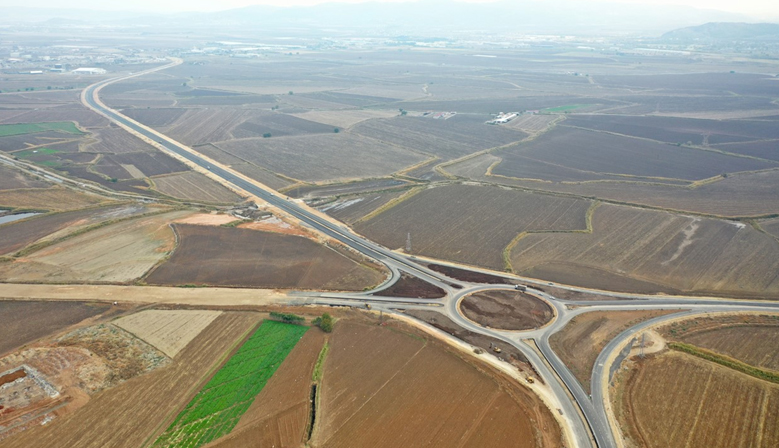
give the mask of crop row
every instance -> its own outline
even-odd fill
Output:
[[[155,443],[155,447],[193,448],[198,447],[229,433],[237,424],[241,417],[251,405],[254,399],[304,334],[309,328],[301,326],[266,320],[199,392]]]

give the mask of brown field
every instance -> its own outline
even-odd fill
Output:
[[[60,242],[8,263],[0,265],[0,278],[8,282],[28,282],[59,283],[78,282],[128,282],[139,278],[169,253],[174,248],[175,235],[168,225],[171,221],[189,215],[191,211],[176,211],[124,221],[97,229]]]
[[[401,271],[401,278],[388,288],[377,293],[378,296],[398,297],[431,299],[442,298],[446,296],[446,292],[441,288],[418,278]]]
[[[624,434],[638,447],[663,447],[680,446],[721,448],[730,447],[776,447],[779,443],[779,425],[775,424],[779,415],[779,386],[746,375],[684,353],[669,351],[635,363],[633,368],[623,376],[617,388],[614,407]]]
[[[308,435],[306,430],[310,420],[311,392],[312,375],[319,353],[325,342],[325,334],[321,331],[313,328],[305,334],[265,386],[231,433],[207,446],[215,448],[242,448],[250,446],[254,448],[297,447],[304,443]]]
[[[391,118],[399,113],[395,111],[379,110],[350,110],[316,111],[316,110],[294,115],[300,118],[341,128],[350,128],[356,124],[370,119],[383,118]]]
[[[512,279],[484,273],[457,268],[448,265],[428,264],[427,267],[434,271],[441,273],[451,278],[468,282],[492,284],[515,284],[518,282]]]
[[[510,439],[515,446],[560,446],[561,438],[559,427],[548,410],[532,393],[499,376],[490,377],[486,372],[434,342],[410,335],[401,330],[344,321],[338,323],[331,338],[331,347],[325,363],[317,421],[311,443],[315,447],[328,447],[443,446],[503,446]],[[389,419],[377,418],[378,414],[394,416]]]
[[[77,209],[108,202],[106,198],[94,195],[89,195],[80,193],[73,190],[57,187],[42,189],[24,189],[0,191],[0,206],[14,208],[37,209],[55,211],[60,211]]]
[[[740,154],[772,160],[779,161],[779,140],[762,140],[762,141],[739,143],[717,145],[716,149],[732,153]]]
[[[333,249],[316,243],[306,238],[252,230],[218,227],[175,225],[181,241],[169,261],[156,268],[146,279],[149,284],[173,285],[190,284],[208,284],[222,286],[240,286],[278,288],[357,290],[380,283],[383,279],[381,273],[358,262]]]
[[[528,135],[520,131],[500,126],[491,126],[484,123],[491,117],[487,116],[468,117],[459,115],[446,120],[439,120],[423,117],[399,117],[391,119],[367,121],[355,126],[354,130],[362,135],[415,150],[436,155],[445,160],[454,159],[481,150],[505,145],[523,140]]]
[[[240,201],[242,198],[235,193],[203,175],[196,172],[188,172],[186,173],[154,178],[153,180],[155,187],[160,193],[180,199],[214,203],[234,203]]]
[[[667,185],[618,182],[605,182],[574,184],[545,184],[541,185],[536,182],[525,182],[520,184],[529,187],[596,197],[616,201],[682,211],[687,211],[729,217],[769,215],[779,213],[779,198],[775,193],[779,187],[779,171],[773,170],[759,173],[743,173],[729,176],[725,179],[691,188],[683,188]],[[506,179],[492,177],[491,180],[502,182]]]
[[[224,224],[228,224],[236,221],[236,219],[233,215],[227,214],[207,213],[197,213],[175,221],[175,223],[197,225],[216,226],[220,226]]]
[[[492,290],[490,291],[482,291],[467,296],[460,302],[459,307],[467,318],[484,326],[505,330],[527,330],[541,327],[550,321],[555,316],[551,307],[543,301],[529,294],[518,291],[504,290]]]
[[[89,152],[105,153],[112,154],[120,154],[138,152],[152,152],[158,150],[147,143],[123,129],[115,126],[111,126],[104,128],[96,129],[92,131],[96,142],[86,145],[84,149]]]
[[[94,112],[79,104],[70,104],[61,106],[43,109],[32,110],[12,118],[14,123],[33,123],[50,122],[71,121],[76,122],[81,126],[86,128],[99,127],[103,127],[108,124],[108,120],[102,116]]]
[[[0,255],[11,253],[43,239],[52,240],[91,225],[104,221],[112,220],[149,212],[149,207],[134,205],[125,205],[64,212],[48,214],[19,222],[10,223],[3,226],[0,235]]]
[[[76,302],[10,301],[2,300],[0,304],[0,356],[4,355],[12,350],[89,318],[105,312],[109,310],[110,305],[102,303]]]
[[[687,343],[725,355],[760,368],[779,371],[779,315],[756,315],[746,314],[744,315],[722,315],[698,317],[664,326],[659,330],[665,338]]]
[[[86,405],[78,411],[4,441],[4,446],[9,448],[39,446],[76,446],[86,448],[120,447],[136,448],[148,442],[160,433],[192,396],[208,374],[222,361],[226,352],[258,322],[259,314],[228,312],[218,318],[179,353],[172,363],[155,371],[132,379],[93,397]]]
[[[252,113],[243,109],[227,108],[214,108],[196,109],[188,109],[171,125],[160,129],[160,131],[185,144],[192,146],[232,139],[231,133],[234,128],[245,121]]]
[[[4,166],[0,166],[0,190],[26,189],[33,188],[44,188],[50,185],[46,182],[36,179],[31,176]]]
[[[373,218],[354,226],[358,232],[391,248],[405,247],[407,233],[411,232],[413,253],[499,269],[503,269],[502,251],[520,232],[552,230],[560,231],[586,229],[585,217],[590,201],[533,194],[490,187],[455,185],[428,189],[406,200]]]
[[[288,194],[293,197],[316,198],[338,197],[348,195],[405,187],[411,184],[405,181],[393,178],[380,178],[339,184],[301,186],[297,186],[288,190]]]
[[[602,289],[649,293],[666,288],[695,293],[733,294],[743,296],[779,297],[779,280],[775,275],[779,267],[779,242],[745,224],[609,205],[603,205],[593,212],[593,234],[532,234],[520,240],[511,254],[513,269],[517,272],[552,281]]]
[[[147,109],[126,109],[122,111],[122,113],[135,120],[150,127],[162,127],[170,125],[186,112],[186,109],[180,108],[159,108]]]
[[[263,113],[252,117],[234,128],[231,132],[233,138],[238,139],[245,138],[262,137],[265,133],[269,133],[273,136],[290,136],[312,134],[334,133],[334,127],[290,115],[278,113]]]
[[[257,181],[273,189],[281,189],[294,183],[294,181],[277,175],[268,170],[252,164],[246,163],[235,165],[231,167],[236,171]]]
[[[306,181],[333,181],[359,178],[387,176],[405,167],[420,163],[425,157],[410,150],[343,131],[345,132],[308,136],[248,139],[217,143],[220,148],[230,154],[285,176]]]
[[[595,361],[600,352],[609,342],[623,331],[641,322],[652,318],[677,312],[677,310],[651,310],[647,311],[597,311],[589,312],[576,316],[561,330],[550,337],[550,345],[555,352],[577,378],[584,389],[589,392],[592,371]]]
[[[393,200],[407,193],[407,189],[400,191],[389,191],[355,197],[348,197],[329,202],[316,208],[343,222],[350,224],[354,223]]]
[[[610,175],[621,175],[642,178],[661,178],[693,181],[712,177],[727,173],[765,169],[777,167],[777,163],[724,155],[719,153],[597,132],[582,130],[564,126],[559,126],[550,132],[527,144],[522,144],[498,154],[504,161],[492,170],[496,174],[515,178],[538,179],[557,181],[576,181],[594,178],[606,178]]]
[[[219,311],[190,310],[146,310],[119,319],[111,323],[129,332],[153,346],[168,356],[173,358],[218,317],[223,313]]]

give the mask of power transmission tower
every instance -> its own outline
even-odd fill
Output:
[[[411,236],[410,231],[407,235],[407,238],[405,251],[410,254],[412,250],[411,240]]]

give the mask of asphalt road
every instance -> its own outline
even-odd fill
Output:
[[[211,172],[226,182],[262,199],[322,233],[387,266],[392,273],[391,278],[377,289],[363,293],[291,293],[293,303],[311,303],[348,306],[370,303],[373,307],[390,313],[397,309],[424,309],[440,312],[465,329],[495,338],[511,344],[520,350],[534,366],[553,394],[569,424],[569,430],[577,447],[597,446],[603,448],[613,448],[617,446],[605,406],[606,392],[604,375],[609,375],[607,361],[614,351],[639,332],[662,321],[678,317],[679,313],[652,319],[630,328],[608,343],[598,356],[591,376],[592,398],[587,394],[571,372],[550,347],[549,337],[560,330],[578,314],[592,311],[621,310],[676,309],[689,315],[702,313],[749,310],[779,312],[779,303],[695,298],[680,296],[654,296],[615,293],[555,285],[567,289],[609,296],[618,300],[598,301],[563,301],[531,287],[529,291],[548,301],[555,309],[556,319],[544,328],[520,332],[512,332],[486,328],[475,323],[464,317],[458,307],[459,301],[468,294],[478,291],[492,289],[513,289],[513,285],[487,285],[458,281],[431,270],[410,258],[392,251],[324,218],[308,207],[294,202],[276,192],[260,186],[234,173],[215,164],[184,145],[144,127],[125,116],[94,101],[97,88],[127,77],[103,81],[87,88],[83,97],[86,105],[139,134],[160,143],[166,151],[174,153]],[[448,295],[441,300],[382,297],[379,293],[398,279],[402,270],[443,288]],[[530,285],[547,283],[479,269],[474,270],[526,282]],[[538,351],[526,342],[531,339],[535,341]],[[132,75],[138,76],[155,70]],[[451,287],[455,283],[463,288]]]

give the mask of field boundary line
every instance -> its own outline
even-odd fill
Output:
[[[585,221],[586,229],[562,230],[551,230],[529,231],[524,231],[518,234],[504,249],[502,253],[505,271],[511,273],[515,273],[513,267],[511,260],[511,253],[520,240],[532,234],[558,234],[562,233],[569,234],[593,234],[592,218],[596,209],[601,205],[600,201],[594,199],[585,214]]]
[[[354,224],[365,222],[378,216],[407,200],[427,189],[427,186],[418,186],[412,188],[399,197],[392,200],[380,207],[355,221]]]
[[[672,349],[719,365],[761,380],[779,384],[779,372],[754,366],[731,357],[689,344],[681,342],[668,342],[668,347]]]

